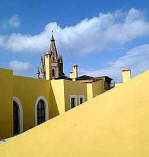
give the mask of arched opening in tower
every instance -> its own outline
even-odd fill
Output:
[[[56,76],[55,75],[55,72],[53,68],[52,70],[52,77]]]

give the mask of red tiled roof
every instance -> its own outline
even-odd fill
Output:
[[[121,71],[131,71],[129,68],[125,68]]]
[[[95,82],[103,79],[90,79],[88,80],[76,80],[77,82],[90,83]]]

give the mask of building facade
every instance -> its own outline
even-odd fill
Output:
[[[109,77],[98,77],[98,78],[86,76],[82,76],[78,77],[78,67],[75,63],[73,66],[73,70],[70,76],[70,78],[64,75],[63,70],[63,63],[62,56],[58,56],[54,37],[52,36],[50,48],[48,52],[44,54],[44,58],[41,57],[40,65],[37,72],[37,78],[39,79],[32,78],[13,75],[13,71],[5,69],[0,69],[0,96],[1,100],[0,109],[0,139],[8,138],[21,133],[34,127],[52,118],[62,114],[67,111],[97,96],[110,89],[109,87],[107,90],[107,83],[110,84],[111,80]]]
[[[64,79],[52,80],[45,75],[47,79],[38,79],[32,78],[13,75],[13,70],[1,69],[0,67],[0,96],[1,100],[0,109],[0,139],[4,139],[19,134],[36,126],[46,121],[64,113],[65,112],[101,94],[106,91],[105,86],[104,80],[99,80],[95,82],[86,83],[69,80]],[[48,58],[51,54],[45,54],[45,66],[50,59]],[[47,69],[46,73],[50,75]]]

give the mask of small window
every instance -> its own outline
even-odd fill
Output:
[[[77,103],[76,99],[76,95],[71,95],[70,98],[70,107],[71,109],[77,106],[77,104],[76,101]]]
[[[105,90],[109,90],[110,88],[110,86],[108,82],[104,82]]]
[[[45,122],[45,105],[43,100],[39,100],[37,107],[37,125],[41,124],[41,123]]]
[[[79,104],[85,103],[84,102],[84,95],[79,95]]]

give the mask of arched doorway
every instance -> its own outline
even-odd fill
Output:
[[[41,124],[41,123],[45,122],[45,104],[43,100],[39,100],[37,106],[37,125]]]
[[[19,134],[19,124],[20,126],[19,122],[20,124],[19,119],[19,109],[18,105],[14,100],[13,102],[13,133],[14,135]]]
[[[17,97],[13,97],[13,134],[15,135],[23,132],[23,112],[22,105],[20,101]]]
[[[49,118],[49,116],[48,103],[45,97],[43,96],[41,96],[37,98],[35,105],[35,125],[38,125],[48,120]]]

